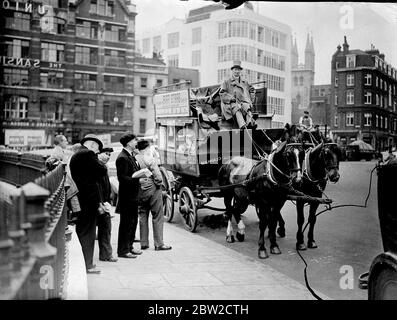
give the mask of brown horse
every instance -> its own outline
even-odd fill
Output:
[[[245,185],[240,185],[226,189],[223,193],[228,221],[227,235],[226,240],[229,242],[234,242],[234,238],[232,234],[231,220],[233,215],[234,216],[239,229],[236,236],[239,241],[244,241],[244,225],[241,219],[241,215],[245,212],[249,204],[255,205],[260,223],[260,230],[258,256],[263,259],[268,257],[265,245],[265,239],[264,234],[267,227],[269,230],[270,250],[272,254],[280,254],[281,252],[276,242],[275,229],[277,221],[276,219],[279,212],[286,200],[286,186],[288,186],[293,182],[299,182],[301,178],[301,172],[300,161],[303,157],[303,149],[301,144],[293,143],[289,144],[285,141],[279,145],[277,149],[270,154],[268,158],[255,163],[250,159],[239,157],[234,158],[220,168],[218,176],[220,186],[231,185],[246,181]],[[289,137],[289,127],[287,127],[286,134],[282,140]]]

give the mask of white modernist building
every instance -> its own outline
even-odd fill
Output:
[[[251,83],[266,80],[268,90],[268,113],[275,113],[272,125],[274,127],[280,127],[291,120],[291,30],[289,26],[254,12],[252,5],[248,3],[241,8],[225,11],[223,5],[215,4],[192,10],[186,19],[172,19],[164,25],[155,29],[147,30],[141,34],[137,34],[136,49],[144,56],[151,57],[154,52],[161,54],[168,66],[173,66],[198,69],[200,73],[200,86],[219,84],[231,75],[230,68],[234,60],[240,60],[244,69],[244,76]]]

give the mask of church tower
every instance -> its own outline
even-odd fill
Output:
[[[305,69],[310,70],[314,72],[315,68],[315,54],[314,50],[313,37],[310,37],[308,33],[307,36],[305,51]]]
[[[291,37],[291,67],[292,69],[296,69],[298,66],[299,58],[297,45],[296,38],[295,38],[293,42]]]

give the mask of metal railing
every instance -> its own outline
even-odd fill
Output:
[[[65,298],[65,280],[67,273],[67,248],[66,241],[70,240],[67,224],[64,183],[66,176],[65,165],[61,164],[52,171],[45,174],[45,159],[26,154],[16,154],[12,155],[8,152],[0,152],[0,166],[7,162],[7,172],[1,169],[0,194],[0,300],[17,299],[60,299]],[[12,183],[4,182],[5,179]],[[28,183],[27,178],[31,179]]]

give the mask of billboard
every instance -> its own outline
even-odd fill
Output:
[[[45,130],[32,130],[26,129],[28,130],[14,129],[5,129],[5,145],[14,147],[27,146],[42,146],[47,145],[46,141],[46,137]]]

